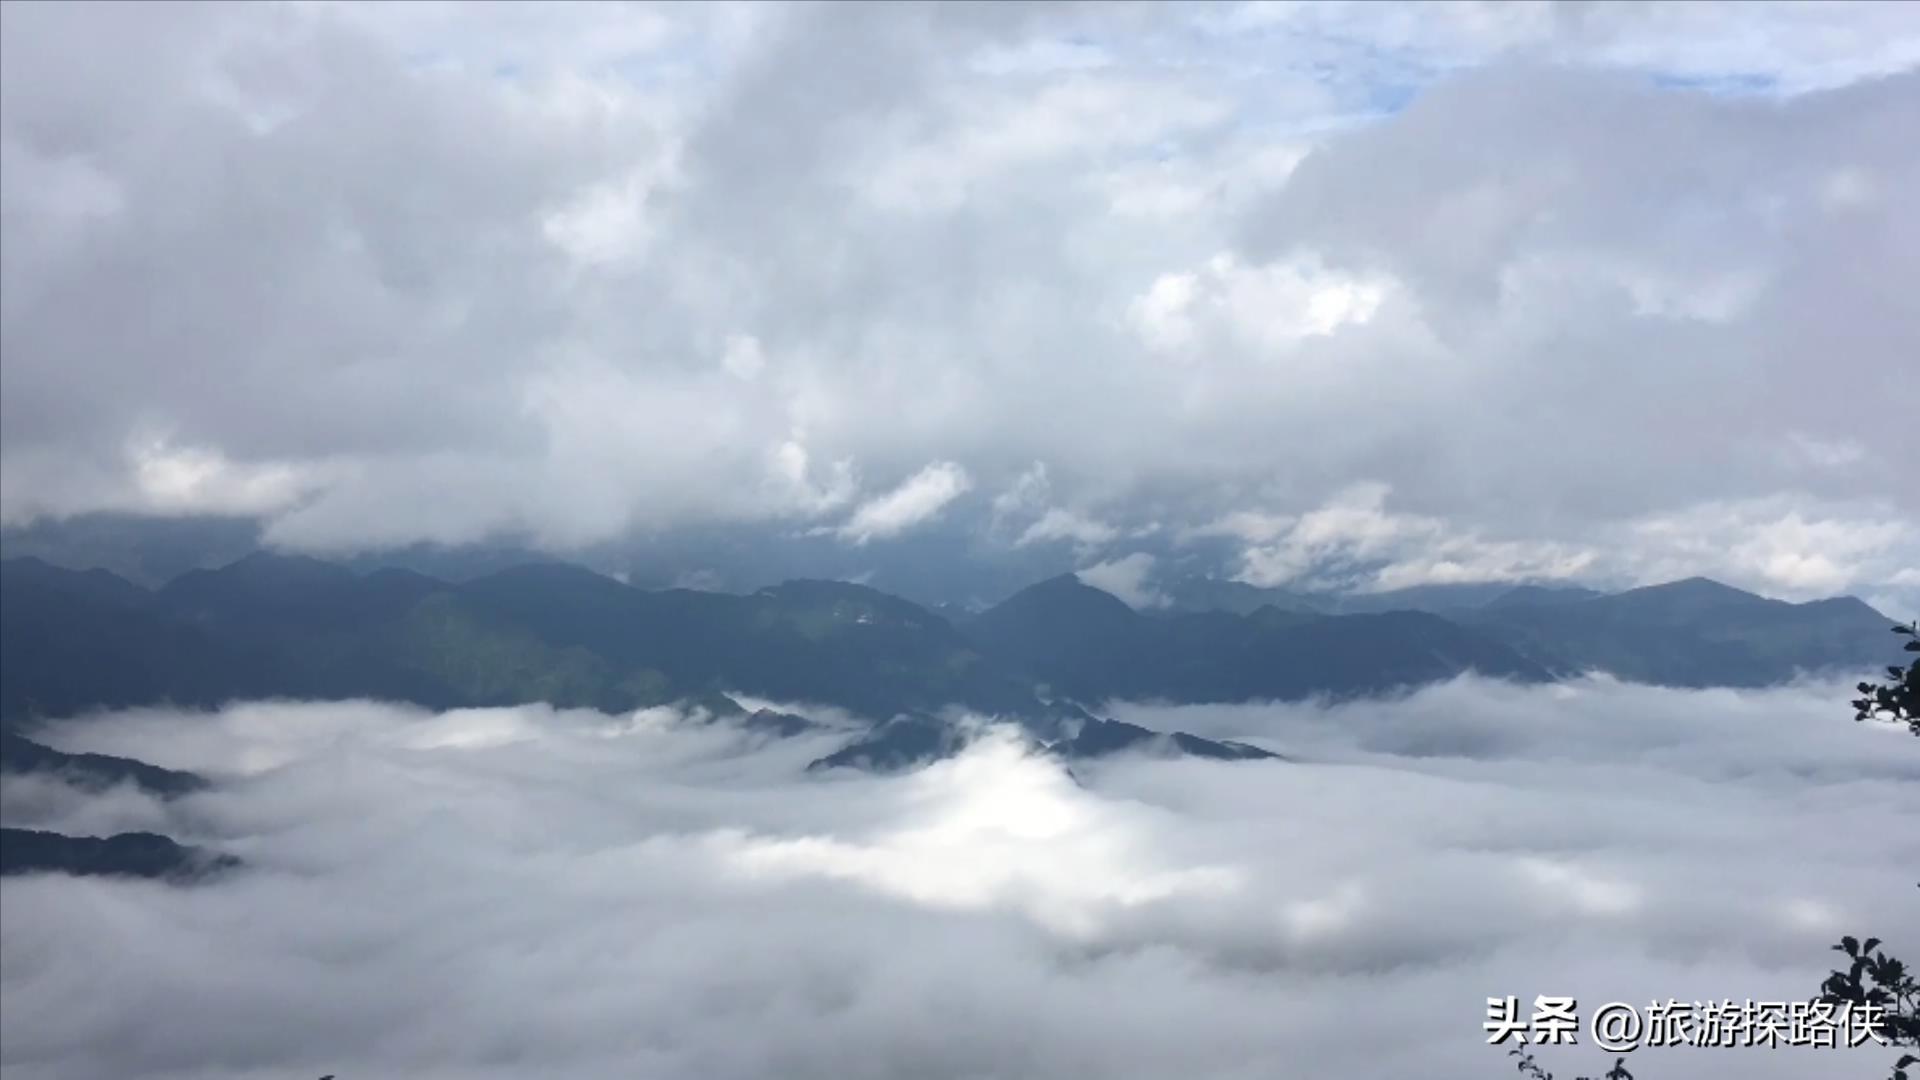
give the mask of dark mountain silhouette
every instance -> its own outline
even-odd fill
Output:
[[[169,610],[155,595],[101,571],[78,572],[54,567],[36,559],[0,560],[0,721],[9,725],[26,716],[66,716],[88,709],[169,702],[191,705],[213,704],[228,697],[270,695],[277,682],[274,672],[259,667],[271,659],[255,649],[220,639]]]
[[[675,589],[648,592],[569,564],[529,563],[456,584],[394,568],[363,574],[314,559],[257,553],[218,569],[191,571],[153,591],[101,571],[68,571],[31,558],[0,561],[0,719],[9,730],[94,709],[165,703],[205,707],[244,697],[381,698],[440,708],[542,702],[615,711],[738,692],[773,700],[834,704],[878,725],[857,754],[910,758],[941,741],[926,732],[949,707],[1020,723],[1043,746],[1080,737],[1069,702],[1096,705],[1116,698],[1216,702],[1384,694],[1469,673],[1533,682],[1597,668],[1628,679],[1684,685],[1758,685],[1825,668],[1863,669],[1878,658],[1887,620],[1853,598],[1790,605],[1699,579],[1605,596],[1525,587],[1437,594],[1479,604],[1447,616],[1405,609],[1343,615],[1263,604],[1242,613],[1217,610],[1144,614],[1069,575],[1046,580],[959,624],[910,602],[858,584],[801,579],[743,595]],[[802,719],[775,714],[742,720],[771,731],[804,731]]]
[[[1071,736],[1046,745],[1049,751],[1069,760],[1087,760],[1124,752],[1155,754],[1163,756],[1191,756],[1217,760],[1248,760],[1279,759],[1280,755],[1240,742],[1211,740],[1183,732],[1164,733],[1121,721],[1091,717],[1079,725]]]
[[[1184,732],[1162,732],[1129,723],[1096,717],[1070,706],[1059,706],[1052,717],[1023,724],[1035,747],[1069,762],[1091,760],[1119,753],[1137,753],[1162,756],[1189,756],[1226,761],[1281,759],[1280,755],[1243,743],[1207,739]],[[969,729],[943,719],[924,715],[902,715],[880,725],[810,765],[812,771],[843,767],[882,772],[902,770],[952,755],[969,740]]]
[[[0,731],[0,772],[18,775],[38,774],[52,777],[74,786],[97,792],[126,782],[161,798],[173,798],[207,788],[207,780],[193,773],[163,768],[132,759],[91,753],[66,753],[43,745],[12,731]]]
[[[1494,597],[1483,606],[1489,609],[1544,606],[1568,603],[1597,598],[1605,594],[1595,590],[1578,587],[1560,586],[1520,585],[1512,588]]]
[[[1185,612],[1218,611],[1247,615],[1264,606],[1323,615],[1366,614],[1411,610],[1446,615],[1491,604],[1517,587],[1507,583],[1468,583],[1421,585],[1377,592],[1333,592],[1259,586],[1221,578],[1189,576],[1172,581],[1166,589],[1172,610]]]
[[[888,772],[901,770],[952,755],[965,745],[967,734],[960,726],[932,716],[908,714],[894,717],[877,725],[870,731],[852,740],[842,748],[811,763],[809,769],[815,771],[834,768],[852,768],[869,771]]]
[[[1805,672],[1864,669],[1883,649],[1888,619],[1858,599],[1845,597],[1796,604],[1762,597],[1704,578],[1691,579],[1561,603],[1489,605],[1464,620],[1561,675],[1598,669],[1628,680],[1676,686],[1760,686],[1783,682]]]
[[[241,867],[239,858],[177,843],[164,836],[147,832],[123,833],[108,837],[73,836],[30,829],[0,828],[0,875],[51,873],[87,876],[126,876],[159,879],[174,883],[189,883],[204,880]]]
[[[1129,698],[1206,702],[1301,698],[1314,695],[1347,696],[1383,692],[1445,679],[1466,671],[1525,681],[1547,680],[1551,673],[1488,635],[1423,612],[1330,616],[1263,606],[1244,616],[1221,611],[1162,615],[1141,614],[1110,595],[1066,575],[1032,586],[964,625],[990,656],[1046,685],[1053,692],[1087,701]]]

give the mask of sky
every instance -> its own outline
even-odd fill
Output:
[[[663,709],[620,717],[535,706],[439,713],[364,702],[243,704],[210,715],[144,710],[54,725],[47,741],[203,771],[216,787],[166,804],[125,789],[92,796],[37,776],[0,778],[0,809],[11,823],[89,834],[148,828],[241,855],[250,867],[211,886],[40,876],[0,881],[0,1059],[19,1080],[129,1076],[202,1080],[677,1077],[854,1080],[1077,1076],[1254,1080],[1275,1075],[1463,1078],[1512,1074],[1503,1050],[1486,1044],[1487,997],[1574,996],[1587,1010],[1609,1001],[1807,1000],[1844,934],[1884,936],[1893,955],[1911,957],[1920,825],[1920,763],[1903,728],[1852,723],[1841,683],[1689,692],[1594,680],[1531,688],[1465,678],[1399,699],[1337,706],[1119,707],[1122,719],[1259,742],[1293,761],[1129,760],[1063,768],[990,735],[956,758],[901,776],[807,774],[802,767],[837,736],[771,742]],[[1635,1051],[1629,1065],[1642,1080],[1766,1080],[1885,1075],[1890,1050],[1657,1049]],[[1556,1075],[1598,1075],[1613,1059],[1587,1044],[1538,1050]]]
[[[0,525],[102,513],[255,518],[272,547],[338,557],[414,544],[511,543],[559,554],[717,532],[827,546],[855,569],[931,543],[1088,569],[1150,596],[1186,551],[1218,553],[1212,572],[1264,585],[1369,589],[1500,579],[1628,585],[1702,574],[1791,600],[1853,591],[1893,612],[1920,610],[1920,440],[1901,407],[1920,400],[1920,228],[1908,194],[1920,184],[1920,9],[1904,4],[485,5],[7,3],[0,28]]]

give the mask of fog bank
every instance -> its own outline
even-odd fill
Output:
[[[0,885],[0,1056],[9,1077],[634,1077],[689,1078],[1499,1076],[1512,1068],[1481,1030],[1487,996],[1575,994],[1582,1002],[1810,997],[1841,933],[1880,934],[1897,956],[1920,956],[1920,741],[1849,721],[1844,684],[1696,693],[1596,682],[1522,689],[1468,678],[1386,704],[1115,709],[1119,719],[1260,743],[1298,763],[1123,760],[1065,768],[989,737],[961,757],[902,777],[804,773],[836,735],[775,742],[657,710],[632,718],[535,707],[436,713],[373,703],[245,704],[211,715],[144,710],[64,724],[44,736],[63,749],[120,753],[209,775],[216,789],[164,804],[126,790],[88,797],[27,777],[0,785],[6,823],[93,834],[145,828],[241,855],[250,871],[198,889],[99,879],[13,878]],[[1666,1050],[1639,1051],[1629,1063],[1641,1078],[1880,1075],[1888,1051]],[[1603,1070],[1612,1056],[1585,1046],[1542,1050],[1542,1063],[1565,1076]]]

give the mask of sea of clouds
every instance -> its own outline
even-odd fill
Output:
[[[146,828],[243,856],[247,871],[198,888],[109,879],[11,878],[0,885],[0,1060],[8,1077],[419,1078],[1049,1078],[1496,1077],[1513,1067],[1483,1032],[1488,996],[1575,995],[1585,1008],[1608,1000],[1803,999],[1813,995],[1841,933],[1878,934],[1898,956],[1920,956],[1920,739],[1850,720],[1841,682],[1753,692],[1660,690],[1600,680],[1533,689],[1467,678],[1388,703],[1113,709],[1121,719],[1264,744],[1293,761],[1244,763],[1131,759],[1066,767],[991,735],[957,759],[894,777],[805,771],[838,736],[774,740],[656,710],[629,717],[531,707],[438,713],[368,702],[240,704],[214,714],[140,710],[50,728],[47,742],[203,771],[215,789],[166,804],[125,789],[92,796],[33,777],[0,786],[5,823],[92,835]],[[1639,1079],[1883,1077],[1889,1050],[1657,1049],[1629,1060]],[[1585,1045],[1539,1052],[1562,1077],[1603,1072],[1614,1056]]]

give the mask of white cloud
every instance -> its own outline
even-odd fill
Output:
[[[627,718],[533,707],[434,714],[367,703],[238,705],[211,715],[145,711],[62,725],[46,735],[62,747],[136,754],[215,776],[217,789],[166,805],[123,791],[96,798],[8,777],[0,785],[7,822],[94,833],[148,827],[241,854],[250,867],[227,882],[185,890],[101,879],[0,880],[0,1059],[9,1075],[455,1077],[684,1075],[872,1080],[895,1076],[1168,1077],[1485,1075],[1510,1066],[1480,1028],[1488,995],[1572,994],[1581,1001],[1805,998],[1819,984],[1840,934],[1878,934],[1908,957],[1913,864],[1920,856],[1920,745],[1902,733],[1852,723],[1842,682],[1761,692],[1681,692],[1598,682],[1525,689],[1467,679],[1388,703],[1121,710],[1126,718],[1273,745],[1298,763],[1115,761],[1065,771],[993,740],[939,767],[899,777],[806,775],[803,764],[833,740],[764,741],[658,710]],[[1640,1051],[1632,1067],[1647,1076],[1797,1080],[1829,1066],[1834,1051]],[[1555,1072],[1598,1071],[1611,1062],[1585,1046],[1541,1052]],[[1874,845],[1842,844],[1862,819],[1882,823]]]
[[[644,219],[641,213],[641,197],[632,181],[598,188],[581,197],[580,201],[548,219],[545,229],[550,239],[577,260],[590,263],[606,263],[635,257],[642,250],[647,238]]]
[[[1350,325],[1363,325],[1372,320],[1390,290],[1387,283],[1324,270],[1311,259],[1263,266],[1245,266],[1229,253],[1213,256],[1200,270],[1161,274],[1130,307],[1130,315],[1146,344],[1169,352],[1219,342],[1221,336],[1263,349],[1286,348],[1306,338],[1329,336]]]
[[[765,366],[764,354],[758,339],[751,335],[743,334],[732,334],[725,340],[720,363],[728,373],[739,379],[750,382],[757,378]]]
[[[8,457],[0,467],[0,484],[17,486],[30,494],[15,503],[14,517],[23,519],[42,514],[58,516],[101,509],[160,515],[272,515],[290,512],[311,494],[340,479],[339,469],[313,462],[236,461],[215,449],[176,445],[162,438],[134,438],[107,463],[67,460],[46,453],[30,451]]]
[[[1389,490],[1383,483],[1365,483],[1343,490],[1325,504],[1292,520],[1249,513],[1226,519],[1199,533],[1236,535],[1250,542],[1243,548],[1240,579],[1258,586],[1298,585],[1316,588],[1358,587],[1363,590],[1386,590],[1419,585],[1572,578],[1595,568],[1595,551],[1546,541],[1489,540],[1472,531],[1461,531],[1440,518],[1389,511],[1385,505]]]
[[[1089,512],[1069,507],[1051,505],[1053,499],[1052,486],[1045,463],[1034,462],[992,499],[989,531],[1015,549],[1068,541],[1080,550],[1096,548],[1121,537],[1123,530]]]
[[[1083,583],[1111,594],[1137,610],[1166,606],[1170,599],[1148,583],[1155,570],[1156,558],[1149,553],[1137,552],[1077,570],[1075,574]]]
[[[1016,547],[1045,542],[1067,540],[1082,546],[1096,546],[1110,542],[1120,536],[1120,531],[1111,525],[1064,508],[1055,507],[1048,510],[1022,533],[1015,542]]]
[[[1201,525],[1183,529],[1179,535],[1182,540],[1211,537],[1236,538],[1247,543],[1270,543],[1285,535],[1298,520],[1294,516],[1253,510],[1237,510]]]
[[[1050,496],[1050,484],[1045,463],[1034,462],[1015,477],[992,501],[992,513],[997,522],[1006,518],[1023,516],[1042,512]]]
[[[810,516],[829,512],[846,504],[855,494],[856,485],[851,463],[845,460],[831,464],[824,478],[816,479],[809,452],[799,439],[790,439],[774,450],[772,472],[776,485],[785,489],[784,496],[776,496],[777,502],[796,504]]]
[[[1634,523],[1631,549],[1639,553],[1638,575],[1646,581],[1665,580],[1694,573],[1715,573],[1772,594],[1807,600],[1872,585],[1899,585],[1903,544],[1912,528],[1882,507],[1826,507],[1810,500],[1772,499],[1704,505],[1674,514],[1654,516]]]
[[[883,539],[893,537],[935,518],[954,500],[971,488],[971,480],[965,470],[950,462],[936,462],[928,465],[891,491],[861,504],[838,530],[840,537],[863,544],[875,538]]]
[[[237,465],[215,452],[168,447],[164,444],[150,444],[137,450],[135,479],[142,499],[149,507],[165,512],[230,514],[271,513],[291,505],[312,481],[293,466]]]
[[[896,148],[883,145],[874,159],[853,162],[858,181],[875,204],[893,211],[912,212],[953,209],[967,203],[978,188],[1004,180],[1021,169],[1057,159],[1100,159],[1120,151],[1137,150],[1192,129],[1213,126],[1225,117],[1226,107],[1178,84],[1138,77],[1116,78],[1079,73],[1034,90],[983,95],[972,89],[941,109],[939,134]]]
[[[1198,292],[1198,276],[1191,272],[1176,272],[1159,275],[1145,292],[1131,306],[1130,313],[1144,339],[1155,348],[1170,350],[1185,347],[1194,340],[1195,329],[1190,312]]]
[[[1793,496],[1705,504],[1639,518],[1591,533],[1581,544],[1540,537],[1489,537],[1459,521],[1391,509],[1387,485],[1373,481],[1348,487],[1299,517],[1245,510],[1183,533],[1183,542],[1220,536],[1238,543],[1240,579],[1256,585],[1383,590],[1419,585],[1528,580],[1587,580],[1611,588],[1650,584],[1703,575],[1768,595],[1804,601],[1849,592],[1876,593],[1901,611],[1912,604],[1901,576],[1911,529],[1885,503],[1846,504]]]
[[[1823,469],[1840,468],[1856,463],[1866,457],[1866,450],[1857,440],[1842,438],[1830,440],[1817,439],[1796,432],[1789,435],[1790,444],[1795,452],[1807,462]]]
[[[0,521],[110,509],[180,514],[222,508],[261,514],[276,545],[322,551],[501,538],[564,550],[719,527],[806,534],[869,483],[944,462],[995,493],[1044,460],[1048,498],[983,530],[1038,562],[1044,536],[1083,545],[1161,522],[1173,533],[1246,513],[1296,520],[1362,479],[1391,484],[1400,514],[1443,520],[1457,547],[1398,570],[1404,580],[1457,580],[1633,541],[1636,521],[1811,489],[1838,505],[1879,501],[1910,530],[1920,508],[1900,464],[1920,456],[1910,424],[1861,425],[1849,387],[1889,402],[1915,397],[1915,313],[1888,284],[1920,276],[1901,191],[1918,186],[1920,154],[1884,133],[1913,126],[1916,25],[1903,5],[1644,8],[1312,6],[1279,10],[887,7],[850,22],[803,8],[205,6],[163,17],[133,6],[8,7],[0,57],[0,321]],[[146,467],[123,450],[156,431],[182,459]],[[1753,580],[1834,580],[1820,564],[1785,565]],[[984,503],[942,516],[943,529],[978,528]],[[1866,566],[1914,564],[1907,543]],[[1595,567],[1635,563],[1635,551],[1606,550]]]

